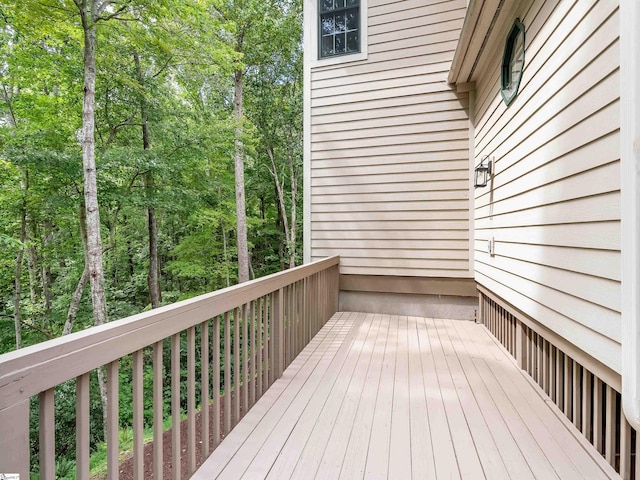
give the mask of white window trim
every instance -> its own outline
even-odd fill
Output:
[[[304,28],[305,33],[309,33],[309,42],[305,41],[305,55],[309,57],[311,68],[326,66],[337,65],[350,62],[366,60],[368,51],[368,29],[367,0],[360,0],[360,53],[346,54],[324,58],[319,58],[318,31],[318,0],[307,0],[304,18],[305,23]]]

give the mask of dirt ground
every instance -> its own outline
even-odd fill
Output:
[[[172,479],[173,466],[171,461],[172,457],[172,444],[171,442],[172,430],[170,429],[163,433],[163,478],[168,480]],[[187,470],[187,421],[186,419],[181,422],[180,428],[181,434],[181,478],[185,480],[189,478]],[[144,445],[144,479],[153,478],[153,441]],[[201,454],[202,428],[201,420],[202,411],[196,413],[196,461],[199,468],[203,461]],[[119,477],[122,480],[131,480],[134,478],[133,473],[133,456],[131,455],[127,459],[122,462],[120,466]],[[224,398],[221,398],[219,415],[221,424],[223,426]],[[209,414],[211,420],[214,414],[213,405],[211,405]],[[210,427],[210,445],[213,445],[213,435]],[[242,414],[242,404],[241,406],[241,416]]]

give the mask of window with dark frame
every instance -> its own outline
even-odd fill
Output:
[[[360,0],[319,0],[319,58],[325,58],[360,52]]]
[[[506,105],[508,106],[514,100],[517,95],[524,67],[525,59],[525,28],[519,19],[516,19],[506,40],[501,69],[501,94]]]

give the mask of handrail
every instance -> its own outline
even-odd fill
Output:
[[[242,362],[242,379],[234,384],[237,388],[241,381],[246,392],[246,384],[256,380],[255,362],[262,344],[257,328],[267,330],[267,321],[270,327],[269,334],[278,336],[272,349],[288,348],[285,362],[268,363],[266,358],[258,358],[258,377],[262,380],[260,371],[270,369],[277,377],[310,338],[337,309],[337,274],[338,256],[322,260],[156,309],[9,353],[0,356],[0,465],[5,472],[10,465],[5,462],[13,463],[8,452],[3,453],[16,429],[23,430],[25,425],[28,439],[28,418],[17,421],[14,414],[23,417],[31,397],[49,391],[63,382],[80,377],[96,369],[186,331],[193,336],[196,327],[206,330],[202,325],[218,317],[218,325],[226,320],[239,329],[240,324],[245,331],[237,337],[249,338],[253,344],[233,347],[234,355],[240,350],[245,357],[235,360]],[[246,355],[254,355],[251,380]],[[23,457],[19,462],[20,472],[26,475]],[[248,325],[257,330],[247,332]],[[24,434],[22,430],[20,442],[24,442]]]
[[[75,333],[18,350],[0,356],[0,410],[86,372],[182,331],[207,319],[223,313],[254,299],[275,291],[289,284],[338,264],[339,256],[329,258],[216,291]],[[35,368],[45,368],[46,374],[37,385],[30,380]],[[91,349],[95,357],[84,358],[86,348]],[[144,332],[144,336],[131,335]]]

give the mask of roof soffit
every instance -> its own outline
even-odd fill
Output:
[[[516,11],[520,2],[516,0],[470,0],[467,11],[447,81],[454,84],[475,82],[483,68],[483,64],[500,43],[502,27],[514,19]]]

